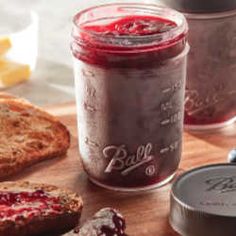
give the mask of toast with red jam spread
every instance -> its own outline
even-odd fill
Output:
[[[24,182],[2,182],[0,185],[0,236],[28,236],[51,235],[59,235],[67,232],[78,225],[83,205],[81,198],[78,195],[67,190],[63,190],[51,185],[39,184]]]
[[[20,98],[15,97],[5,93],[0,93],[0,178],[1,180],[7,177],[22,171],[25,168],[41,161],[61,156],[65,154],[70,145],[70,135],[67,129],[58,119],[39,108]]]

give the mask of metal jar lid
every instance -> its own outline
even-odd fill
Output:
[[[175,231],[184,236],[236,236],[236,164],[219,164],[215,165],[206,166],[189,171],[180,176],[172,186],[171,195],[170,223]]]
[[[166,4],[166,5],[182,12],[191,13],[214,13],[219,12],[228,11],[236,9],[236,0],[162,0],[162,2]]]

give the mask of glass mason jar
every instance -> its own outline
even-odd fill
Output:
[[[189,41],[191,45],[191,50],[189,56],[188,73],[188,77],[186,89],[185,108],[185,120],[186,128],[203,129],[218,128],[234,122],[236,117],[236,98],[235,100],[236,91],[236,10],[224,13],[198,14],[186,14],[190,27]]]
[[[199,130],[204,129],[219,128],[232,123],[236,120],[236,101],[235,97],[236,91],[236,7],[236,1],[232,0],[189,0],[188,2],[183,0],[164,0],[168,5],[184,13],[188,21],[189,27],[189,43],[191,47],[188,59],[187,79],[185,103],[185,124],[186,128]]]
[[[186,74],[186,58],[189,48],[186,41],[187,25],[184,16],[176,11],[154,5],[140,4],[109,4],[88,9],[77,14],[74,19],[72,50],[74,57],[75,78],[80,152],[84,168],[91,181],[103,187],[116,190],[133,191],[145,190],[161,186],[172,178],[178,166],[181,154],[185,80]]]

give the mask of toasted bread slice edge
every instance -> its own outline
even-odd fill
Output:
[[[63,141],[59,148],[50,152],[51,153],[45,153],[44,155],[40,154],[37,156],[32,157],[31,160],[24,163],[20,162],[11,163],[10,162],[9,167],[8,169],[6,164],[4,171],[1,171],[0,176],[0,180],[2,180],[9,176],[10,176],[19,172],[25,168],[33,165],[37,163],[45,160],[63,156],[67,151],[69,149],[70,143],[70,134],[68,130],[65,125],[60,122],[59,119],[52,115],[46,112],[40,108],[31,104],[24,100],[19,99],[12,96],[9,98],[10,95],[2,95],[2,93],[0,93],[0,103],[6,104],[10,105],[13,104],[27,110],[28,109],[33,111],[37,113],[37,115],[44,117],[52,122],[58,130],[60,130],[61,137],[61,140],[63,136]]]

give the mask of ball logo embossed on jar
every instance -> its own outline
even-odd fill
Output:
[[[111,173],[113,170],[120,171],[123,176],[127,175],[134,170],[143,165],[150,162],[154,159],[154,157],[151,153],[153,148],[153,146],[150,142],[146,145],[140,145],[137,149],[136,153],[134,154],[129,154],[127,149],[125,145],[117,146],[113,145],[105,147],[103,150],[103,154],[105,158],[109,158],[111,160],[110,161],[105,170],[105,173]],[[150,176],[154,174],[156,170],[154,165],[147,167],[145,171],[146,175]]]
[[[197,116],[198,115],[202,116],[203,115],[208,116],[210,111],[210,109],[209,108],[214,106],[215,107],[219,106],[222,102],[226,101],[236,93],[236,90],[232,89],[230,90],[223,85],[219,84],[214,88],[210,90],[209,90],[205,93],[201,93],[200,91],[196,90],[186,89],[185,102],[185,110],[187,114],[191,116],[193,115]]]
[[[202,111],[213,105],[215,105],[224,100],[225,100],[225,96],[227,96],[227,94],[224,94],[222,90],[224,90],[224,88],[222,88],[219,90],[215,89],[211,91],[208,91],[208,92],[205,96],[199,92],[200,91],[194,90],[186,89],[185,102],[185,111],[186,111],[188,115],[193,115],[197,114]]]

